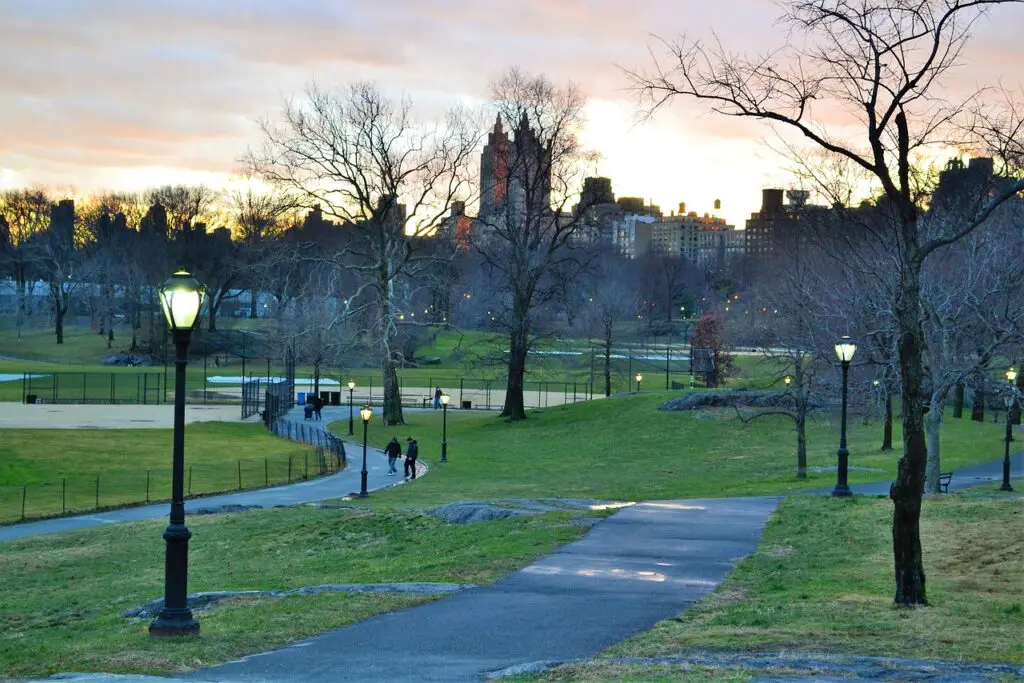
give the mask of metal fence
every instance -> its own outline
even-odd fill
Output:
[[[104,373],[84,372],[78,373],[59,372],[55,373],[24,373],[22,379],[22,396],[26,403],[119,404],[159,404],[164,402],[166,379],[158,372],[122,373]]]
[[[244,382],[242,386],[241,403],[241,417],[243,420],[258,413],[260,408],[264,401],[263,395],[261,392],[261,380],[257,379]]]
[[[167,468],[103,473],[95,475],[79,475],[50,481],[0,486],[0,523],[86,512],[136,504],[168,501],[171,488],[171,469]],[[346,460],[344,447],[340,440],[328,434],[314,435],[312,430],[303,430],[304,439],[294,438],[311,446],[304,453],[270,458],[227,460],[219,463],[193,464],[186,467],[184,486],[187,497],[266,487],[299,481],[336,472],[344,467]],[[281,436],[289,436],[288,428],[282,427],[274,431]]]

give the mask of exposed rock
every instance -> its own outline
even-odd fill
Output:
[[[555,660],[548,660],[514,665],[497,671],[489,672],[487,675],[488,680],[496,680],[515,676],[526,675],[534,675],[541,674],[555,667],[567,663]]]
[[[795,408],[795,398],[792,394],[776,391],[755,391],[743,389],[729,391],[711,391],[690,393],[670,400],[660,406],[659,410],[666,411],[680,411],[703,410],[709,408],[750,407],[759,408]],[[808,403],[811,409],[822,407],[820,402],[812,400]]]
[[[393,593],[427,595],[438,595],[461,591],[475,586],[469,584],[422,582],[350,584],[327,584],[284,590],[217,591],[193,593],[188,596],[189,609],[198,610],[223,600],[242,597],[285,597],[297,595],[313,595],[325,593],[352,592],[375,593]],[[148,618],[156,616],[164,606],[164,598],[159,598],[141,606],[124,611],[120,616],[128,618]]]
[[[104,358],[102,364],[108,366],[137,366],[148,367],[153,365],[153,361],[151,357],[125,353],[121,352]]]
[[[479,502],[453,502],[430,510],[427,514],[447,522],[459,524],[481,522],[507,518],[514,516],[527,516],[539,513],[536,511],[510,508]]]
[[[190,512],[191,515],[203,515],[225,513],[241,512],[251,510],[263,509],[264,506],[255,504],[225,504],[220,506],[202,507]],[[286,506],[277,506],[281,508]]]

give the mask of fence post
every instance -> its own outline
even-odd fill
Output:
[[[204,363],[203,368],[204,372],[203,387],[203,403],[205,404],[207,401],[207,355],[204,355]],[[244,355],[243,358],[243,375],[242,379],[244,384]]]
[[[288,459],[288,468],[287,481],[290,485],[292,474],[292,456],[293,455],[289,454]]]
[[[26,505],[27,489],[27,484],[23,486],[21,509],[21,520],[24,521],[26,517],[25,516]]]
[[[59,392],[59,379],[62,374],[58,372],[53,374],[54,380],[52,387],[53,389],[52,403],[57,403]]]
[[[573,383],[573,403],[575,403],[577,399],[577,383],[575,380]]]
[[[486,400],[485,406],[487,410],[490,410],[490,379],[485,380],[485,402]]]
[[[110,375],[110,403],[111,405],[115,404],[116,395],[115,388],[115,373],[111,372]]]
[[[82,375],[83,380],[82,385],[82,403],[84,404],[86,403],[87,387],[87,373],[83,372]]]
[[[95,498],[95,509],[99,509],[99,499],[100,481],[100,477],[98,476],[96,477]]]
[[[460,382],[459,397],[459,405],[461,410],[463,403],[463,398],[464,378],[460,377],[459,382]]]
[[[145,501],[148,503],[150,500],[150,470],[146,470],[146,490]]]
[[[66,478],[62,478],[62,514],[66,512]]]
[[[304,479],[309,479],[308,470],[308,450],[304,452]]]
[[[264,461],[265,467],[265,487],[269,486],[268,467],[268,461],[265,457]]]
[[[191,496],[192,494],[192,472],[194,466],[190,465],[188,475],[188,495]]]

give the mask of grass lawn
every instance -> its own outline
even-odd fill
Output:
[[[198,613],[203,637],[184,641],[151,638],[145,630],[149,620],[121,618],[120,612],[162,595],[164,543],[161,534],[165,523],[154,521],[108,526],[5,543],[0,558],[0,585],[18,590],[5,590],[0,607],[0,678],[42,676],[61,671],[93,671],[163,673],[193,669],[274,648],[378,614],[426,601],[424,597],[377,594],[331,594],[273,599],[239,599]],[[413,512],[364,512],[303,507],[191,518],[189,591],[293,588],[326,583],[416,581],[488,583],[586,532],[571,519],[600,513],[559,513],[465,525],[446,524]]]
[[[440,467],[441,411],[406,412],[407,425],[388,429],[375,421],[369,427],[369,440],[381,447],[394,435],[404,444],[408,435],[418,438],[422,458],[435,466],[430,475],[413,486],[374,495],[374,505],[422,505],[451,500],[551,496],[638,500],[778,494],[832,486],[836,479],[833,471],[811,472],[804,481],[795,477],[795,432],[789,419],[772,417],[743,424],[729,410],[710,415],[687,412],[660,412],[656,408],[672,394],[654,393],[569,405],[531,412],[528,420],[511,424],[493,415],[448,411],[448,465]],[[1000,426],[952,419],[943,428],[943,470],[992,461],[1000,455]],[[881,425],[852,423],[849,431],[850,465],[881,471],[850,471],[851,482],[887,480],[894,476],[900,451],[880,452]],[[808,430],[809,467],[835,467],[839,425],[818,420]],[[338,434],[347,434],[347,420],[330,426]]]
[[[1024,511],[1018,502],[939,497],[926,499],[921,519],[930,606],[911,610],[892,606],[891,503],[884,498],[856,498],[842,501],[823,497],[796,497],[786,500],[769,523],[756,553],[744,561],[716,592],[681,615],[604,652],[615,657],[654,657],[680,655],[692,650],[787,651],[822,652],[980,662],[1024,663]],[[598,659],[593,666],[554,672],[541,680],[634,680],[631,673],[616,671],[617,666],[601,667]],[[672,669],[661,671],[671,681]]]
[[[1011,478],[1010,482],[1014,492],[1000,491],[1001,481],[989,482],[955,490],[955,494],[963,493],[966,494],[996,494],[1009,497],[1020,496],[1024,496],[1024,478]]]
[[[172,431],[167,429],[117,430],[102,429],[40,430],[5,429],[0,432],[0,522],[13,522],[21,517],[22,496],[24,491],[27,518],[59,514],[64,511],[87,510],[96,508],[96,482],[99,478],[99,506],[112,506],[147,500],[147,474],[150,501],[169,498]],[[187,427],[186,491],[198,494],[237,489],[240,472],[243,488],[250,488],[288,480],[291,459],[291,480],[315,473],[316,461],[307,447],[272,436],[259,424],[221,423],[196,423]]]

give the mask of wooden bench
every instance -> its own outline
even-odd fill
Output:
[[[939,477],[940,489],[941,493],[947,493],[951,480],[953,476],[953,472],[947,472],[945,473],[940,473]]]

